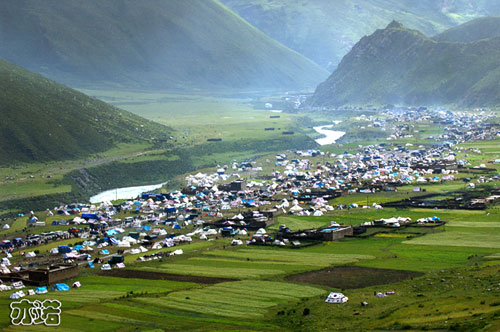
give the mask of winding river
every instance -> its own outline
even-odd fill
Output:
[[[320,145],[326,145],[335,143],[336,141],[346,134],[345,132],[332,130],[330,129],[335,125],[331,124],[333,125],[327,125],[315,127],[313,127],[314,130],[319,133],[326,136],[326,137],[321,138],[314,140]],[[342,121],[332,121],[336,124],[340,123]]]

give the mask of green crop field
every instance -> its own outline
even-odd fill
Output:
[[[313,287],[283,283],[266,281],[242,281],[238,282],[224,283],[200,289],[196,289],[172,293],[165,297],[150,299],[141,298],[136,300],[140,303],[155,307],[155,306],[192,311],[204,314],[221,316],[245,318],[258,318],[264,316],[269,308],[277,305],[295,301],[304,298],[325,294],[324,290]]]
[[[424,237],[410,240],[405,243],[412,244],[439,246],[457,246],[470,247],[493,248],[500,248],[500,234],[489,232],[448,231],[441,234],[429,234]]]
[[[375,258],[373,256],[367,255],[312,253],[307,253],[299,250],[291,251],[285,249],[281,250],[253,249],[240,249],[236,250],[219,250],[205,251],[200,257],[191,257],[186,260],[180,260],[147,267],[140,267],[141,270],[155,272],[174,273],[215,277],[226,277],[242,279],[251,279],[275,276],[279,275],[283,276],[288,273],[299,272],[323,268],[332,265],[339,265],[358,262],[359,260]]]

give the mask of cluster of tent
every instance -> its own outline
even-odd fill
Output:
[[[441,220],[442,219],[436,216],[431,216],[433,217],[421,218],[416,221],[420,224],[433,223],[440,222]]]
[[[360,225],[362,226],[382,226],[393,227],[397,228],[410,223],[413,220],[409,217],[405,217],[397,216],[399,217],[383,218],[369,222],[365,222]]]
[[[27,294],[22,290],[26,286],[20,281],[17,282],[13,282],[11,286],[3,285],[5,284],[0,284],[0,291],[10,290],[14,288],[19,290],[10,295],[10,299],[18,299],[27,296],[36,295],[40,295],[48,293],[48,286],[42,286],[27,290]],[[69,291],[70,287],[64,283],[55,283],[51,289],[53,291]],[[78,281],[76,281],[72,284],[73,288],[77,288],[81,287],[81,283]]]

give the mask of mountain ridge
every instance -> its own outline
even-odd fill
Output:
[[[466,0],[362,0],[352,1],[338,0],[334,1],[314,0],[220,0],[246,20],[268,35],[311,59],[328,70],[332,71],[360,38],[386,26],[388,21],[395,20],[402,22],[405,26],[421,31],[427,35],[432,36],[452,27],[478,17],[500,15],[500,4],[486,0],[478,0],[473,2]]]
[[[4,165],[19,162],[24,162],[62,160],[83,157],[110,149],[118,143],[151,142],[153,138],[162,138],[171,130],[164,126],[150,121],[90,97],[0,58],[0,113],[2,117],[0,124],[0,164]]]
[[[348,105],[362,105],[376,103],[380,104],[431,105],[455,104],[467,106],[476,106],[497,105],[500,101],[500,87],[497,82],[500,65],[500,37],[495,37],[467,43],[445,42],[438,42],[424,35],[420,31],[388,25],[386,29],[379,29],[369,36],[363,37],[343,59],[338,68],[327,80],[319,85],[309,103],[314,106],[325,107]]]
[[[89,88],[97,85],[120,88],[175,89],[187,90],[220,88],[247,89],[261,88],[269,89],[311,88],[328,76],[328,72],[298,53],[273,40],[241,18],[216,0],[193,0],[107,1],[47,0],[42,2],[34,0],[0,1],[0,57],[72,87]]]

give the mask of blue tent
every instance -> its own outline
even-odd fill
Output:
[[[82,213],[81,218],[88,220],[89,220],[89,219],[100,220],[100,218],[97,214],[89,213]]]
[[[94,266],[93,262],[88,262],[89,269],[90,268],[94,268]]]
[[[106,249],[102,249],[101,252],[101,254],[105,255],[109,254],[109,251]]]
[[[175,224],[173,228],[176,229],[182,229],[182,228],[179,224]]]
[[[69,291],[70,289],[68,285],[64,283],[59,283],[55,284],[52,288],[52,290],[57,291]]]
[[[58,252],[61,253],[68,253],[72,251],[72,249],[67,245],[60,245],[58,248]]]
[[[147,231],[151,230],[151,226],[142,226],[143,230]]]
[[[83,247],[82,245],[81,245],[75,245],[73,249],[78,251],[84,248]]]
[[[109,240],[112,244],[117,245],[118,243],[118,241],[117,240],[113,238],[109,238]]]
[[[44,287],[38,287],[35,289],[35,293],[38,294],[43,294],[48,292],[48,290],[46,286],[42,286]]]

